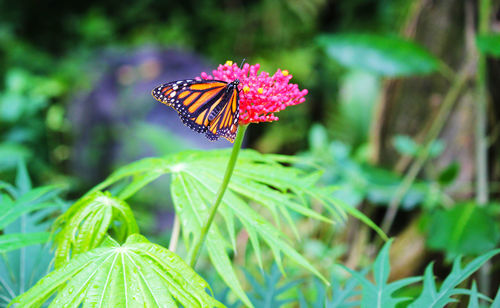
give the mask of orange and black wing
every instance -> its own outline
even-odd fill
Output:
[[[211,135],[211,136],[215,135],[224,137],[231,142],[234,142],[238,126],[239,112],[239,93],[236,85],[231,84],[228,85],[228,89],[227,93],[223,99],[228,100],[223,104],[221,104],[221,111],[214,115],[214,119],[210,121],[210,125],[207,132],[206,131],[207,136]],[[234,89],[230,88],[234,86]]]
[[[159,101],[171,107],[177,111],[183,123],[192,129],[200,133],[205,133],[210,140],[217,140],[220,135],[233,143],[236,134],[238,118],[239,104],[239,94],[237,86],[238,82],[227,83],[223,81],[209,80],[180,80],[161,85],[152,91],[152,95]]]

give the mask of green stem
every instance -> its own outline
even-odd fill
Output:
[[[488,177],[487,170],[488,166],[487,159],[487,135],[486,128],[487,122],[486,118],[487,110],[487,93],[486,76],[487,72],[486,61],[486,57],[483,53],[479,51],[477,75],[477,99],[476,126],[476,166],[477,170],[476,185],[477,190],[476,199],[477,203],[481,206],[488,202]],[[491,4],[491,0],[481,0],[479,6],[479,34],[483,35],[488,33],[488,29]]]
[[[487,135],[487,104],[488,100],[487,93],[487,70],[486,55],[478,50],[478,65],[476,79],[477,77],[476,89],[477,93],[476,130],[476,141],[475,145],[476,153],[476,167],[477,171],[476,178],[476,201],[479,206],[485,206],[489,201],[488,178],[488,165],[487,150],[488,146]],[[491,13],[491,0],[481,0],[479,3],[479,12],[478,29],[479,35],[484,35],[488,33]],[[481,268],[479,272],[479,285],[480,289],[483,294],[489,295],[491,282],[490,275],[492,265],[491,262],[486,262]]]
[[[172,252],[175,252],[177,245],[180,233],[180,220],[178,215],[176,213],[174,220],[174,222],[171,237],[168,249],[169,250]]]
[[[242,143],[245,132],[247,128],[247,125],[240,125],[236,137],[231,154],[230,158],[227,165],[223,180],[219,189],[216,196],[216,199],[210,210],[209,216],[201,231],[201,233],[193,247],[192,251],[189,258],[189,264],[193,269],[196,264],[197,258],[213,220],[226,190],[233,172]]]

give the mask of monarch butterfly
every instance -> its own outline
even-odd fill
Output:
[[[171,107],[178,112],[180,118],[184,124],[193,130],[199,133],[204,133],[208,139],[213,141],[222,136],[231,142],[235,142],[234,141],[238,127],[239,107],[239,92],[238,88],[239,80],[237,79],[229,83],[217,80],[183,80],[173,81],[159,86],[152,90],[152,94],[155,99],[164,104]]]

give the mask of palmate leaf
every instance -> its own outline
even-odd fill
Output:
[[[123,201],[117,198],[112,197],[109,193],[104,193],[97,191],[82,198],[76,202],[62,215],[58,218],[54,224],[53,229],[56,230],[60,229],[53,240],[56,247],[55,268],[59,268],[72,257],[78,254],[99,246],[110,228],[114,231],[115,238],[120,241],[124,241],[128,235],[138,232],[138,227],[130,207]],[[118,222],[120,227],[116,227]]]
[[[254,233],[260,240],[265,242],[269,245],[279,267],[283,270],[280,258],[280,251],[295,261],[300,265],[312,272],[324,280],[324,279],[311,264],[288,244],[286,238],[280,231],[275,228],[253,209],[247,205],[244,201],[231,191],[227,191],[222,205],[230,208],[246,228],[246,230],[252,230],[252,233],[249,233],[250,237]],[[208,196],[206,202],[214,199],[218,185],[213,182],[209,182],[208,179],[204,179],[198,175],[191,174],[197,181],[193,182],[194,186],[189,187],[197,187],[203,196]],[[256,243],[251,241],[252,244]]]
[[[451,296],[461,294],[470,294],[469,290],[467,290],[456,288],[459,284],[469,277],[483,265],[484,263],[497,254],[500,253],[500,249],[496,249],[484,254],[476,258],[465,266],[463,269],[461,266],[461,257],[458,257],[454,260],[451,272],[446,278],[438,290],[436,286],[433,274],[433,268],[432,264],[428,265],[425,271],[423,290],[419,297],[408,307],[415,307],[413,308],[424,307],[434,308],[437,307],[445,307],[446,304],[457,301]]]
[[[0,239],[0,307],[4,307],[14,298],[32,286],[50,270],[52,255],[48,242],[50,226],[54,212],[61,209],[64,204],[57,198],[57,193],[61,190],[57,187],[50,186],[31,188],[31,182],[25,166],[21,163],[18,169],[15,186],[4,182],[0,182],[0,229],[3,234]]]
[[[28,219],[26,216],[30,213],[47,208],[52,208],[61,205],[52,200],[60,190],[57,187],[49,186],[30,189],[30,186],[22,188],[18,188],[11,186],[8,193],[0,193],[0,231],[12,224],[19,223]],[[10,228],[7,228],[0,237],[0,252],[5,252],[36,244],[42,244],[48,241],[50,232],[36,232],[24,233],[26,228],[18,230],[21,232],[10,233],[14,231]],[[22,189],[27,191],[21,194]],[[17,199],[13,199],[11,196],[18,197]],[[3,186],[7,187],[7,183]]]
[[[379,308],[396,307],[397,304],[410,299],[411,298],[395,297],[392,294],[404,287],[422,280],[422,277],[411,277],[399,280],[391,283],[387,283],[390,271],[389,256],[389,251],[392,241],[392,240],[385,244],[375,261],[372,268],[374,283],[369,280],[362,274],[345,267],[342,267],[345,269],[359,281],[362,287],[362,298],[361,307],[370,307]],[[421,307],[428,307],[426,306],[418,306]]]
[[[176,175],[173,180],[171,186],[172,195],[177,214],[179,215],[183,228],[183,236],[187,246],[190,242],[189,237],[192,234],[195,238],[199,235],[202,225],[208,217],[207,206],[197,190],[189,189],[190,185],[182,175]],[[211,261],[217,271],[221,276],[224,281],[246,305],[251,306],[251,304],[240,284],[232,266],[227,250],[229,244],[222,236],[216,224],[211,226],[206,238],[205,248],[206,247]],[[198,210],[192,207],[193,203],[197,205]]]
[[[350,277],[342,286],[338,279],[332,274],[331,279],[331,288],[327,288],[316,280],[314,280],[314,288],[316,291],[315,299],[308,303],[302,294],[299,292],[299,298],[300,308],[341,308],[360,307],[360,297],[361,293],[359,280],[355,277]],[[359,274],[364,275],[369,271],[364,270]]]
[[[441,285],[438,292],[432,270],[432,263],[427,267],[423,280],[423,290],[419,297],[410,303],[398,304],[404,301],[408,301],[412,298],[393,297],[392,294],[413,283],[421,281],[423,277],[414,277],[406,278],[387,284],[390,271],[389,258],[390,240],[382,249],[371,268],[373,273],[373,282],[365,277],[367,270],[357,272],[341,266],[352,274],[351,278],[347,280],[342,289],[336,280],[332,278],[333,295],[330,301],[328,291],[321,285],[316,285],[317,295],[315,301],[308,304],[304,298],[300,297],[300,308],[318,308],[377,307],[390,308],[404,306],[419,308],[424,307],[444,307],[449,303],[456,302],[452,295],[470,295],[469,307],[479,307],[479,298],[492,303],[490,298],[478,292],[474,281],[470,290],[456,287],[473,274],[479,267],[496,254],[500,253],[500,249],[494,250],[475,259],[461,270],[461,258],[456,258],[451,273]],[[490,307],[500,308],[500,288]]]
[[[42,279],[32,288],[14,300],[11,304],[17,304],[21,307],[36,307],[41,305],[55,294],[51,306],[58,307],[78,307],[82,304],[86,307],[175,307],[180,304],[186,307],[223,307],[213,297],[206,293],[207,283],[177,255],[160,246],[151,243],[139,234],[133,234],[127,238],[125,244],[121,246],[108,236],[99,247],[74,257],[62,267],[52,272]]]
[[[352,277],[346,281],[343,288],[342,288],[337,280],[332,277],[332,286],[333,294],[330,300],[326,299],[325,304],[325,308],[341,308],[356,307],[360,305],[358,298],[361,293],[358,289],[359,282],[356,277]],[[361,276],[366,274],[366,270],[361,272]]]
[[[270,155],[262,155],[252,150],[243,150],[240,154],[232,177],[222,202],[219,213],[225,224],[220,226],[213,224],[207,236],[205,245],[212,263],[223,280],[247,306],[252,306],[238,281],[229,257],[229,251],[234,250],[235,234],[235,219],[239,220],[249,235],[250,242],[257,256],[257,260],[261,265],[260,246],[263,242],[270,247],[279,268],[284,272],[281,260],[283,254],[325,281],[324,277],[298,252],[290,245],[290,241],[279,229],[285,221],[292,231],[296,228],[290,214],[292,212],[330,223],[334,221],[312,210],[308,205],[309,199],[316,199],[337,219],[345,219],[344,208],[325,195],[323,191],[314,186],[319,178],[319,172],[307,173],[297,168],[284,166],[279,162],[286,161],[286,156]],[[119,183],[128,182],[121,191],[117,192],[118,197],[127,198],[150,182],[165,174],[172,174],[171,190],[174,204],[182,225],[184,243],[190,250],[194,239],[200,236],[200,231],[208,216],[208,210],[220,185],[230,153],[226,149],[206,152],[184,152],[163,158],[146,158],[119,169],[103,182],[95,187],[91,192],[102,190]],[[249,206],[249,202],[260,205],[267,210],[274,221],[271,223]],[[366,218],[359,213],[358,217]]]
[[[249,294],[249,298],[255,307],[264,308],[279,308],[290,302],[294,301],[294,299],[288,298],[278,298],[283,296],[283,294],[300,283],[300,279],[283,284],[279,284],[283,275],[274,263],[269,273],[263,273],[263,283],[259,282],[256,278],[246,271],[244,272],[247,279],[251,285],[253,290]]]

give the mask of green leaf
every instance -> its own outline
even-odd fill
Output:
[[[370,131],[374,107],[380,98],[381,88],[380,77],[371,73],[358,70],[351,70],[342,75],[339,86],[338,93],[338,106],[334,112],[330,114],[328,123],[329,131],[334,139],[346,142],[356,148],[361,145],[367,143]],[[325,156],[325,149],[329,144],[328,140],[324,140],[326,146],[322,149]]]
[[[224,306],[207,293],[208,284],[177,255],[160,246],[150,243],[142,235],[134,234],[127,238],[125,244],[121,246],[115,241],[108,237],[100,247],[81,254],[72,259],[62,267],[50,273],[29,290],[20,296],[13,300],[12,304],[17,304],[22,307],[42,306],[51,296],[56,295],[51,305],[77,307],[81,305],[89,307],[175,307],[178,303],[186,307],[220,307]]]
[[[11,184],[0,180],[0,191],[3,190],[12,196],[17,196],[17,190],[15,186]],[[1,199],[0,201],[1,203]]]
[[[21,187],[16,187],[4,182],[0,184],[9,194],[0,193],[0,229],[2,233],[0,237],[0,250],[2,257],[0,261],[0,306],[4,307],[16,296],[23,293],[37,282],[51,267],[51,262],[53,255],[47,242],[50,235],[48,231],[53,220],[54,212],[60,209],[62,202],[57,198],[58,188],[51,186],[40,187],[28,190],[31,186],[26,170],[18,172],[17,183]]]
[[[143,174],[139,176],[134,177],[131,182],[122,189],[118,195],[119,199],[125,200],[129,198],[145,186],[155,180],[159,177],[161,176],[161,174],[152,172],[152,173]]]
[[[23,194],[27,192],[31,189],[32,185],[31,184],[31,180],[28,173],[25,162],[21,159],[18,164],[18,168],[16,176],[16,185],[18,188],[20,193]]]
[[[415,157],[421,156],[424,150],[424,146],[417,143],[412,139],[408,136],[402,135],[397,135],[393,141],[394,146],[398,152],[404,155]],[[439,140],[434,140],[430,145],[428,152],[429,157],[434,158],[438,156],[444,151],[445,145],[443,141]]]
[[[455,162],[450,164],[439,173],[438,177],[438,181],[441,186],[447,186],[451,184],[452,184],[459,174],[460,170],[460,164],[457,162]]]
[[[468,307],[469,308],[479,308],[479,302],[477,286],[475,281],[473,281],[471,291]]]
[[[61,190],[55,186],[44,186],[30,190],[23,194],[13,202],[6,194],[0,201],[0,229],[2,229],[22,216],[27,213],[46,208],[58,206],[58,205],[53,199]],[[17,196],[19,193],[17,190],[16,192]]]
[[[325,281],[319,272],[297,251],[291,246],[290,241],[281,231],[250,207],[249,203],[262,206],[263,210],[268,210],[276,225],[280,227],[285,223],[293,230],[298,216],[290,213],[295,213],[329,223],[335,222],[310,208],[309,199],[314,198],[337,217],[345,217],[342,207],[328,199],[315,197],[315,186],[320,177],[319,171],[306,172],[294,167],[285,166],[279,162],[287,160],[286,156],[270,155],[263,155],[251,150],[242,150],[232,177],[223,199],[219,213],[227,228],[219,228],[213,225],[204,246],[207,250],[211,261],[219,274],[236,295],[247,305],[251,304],[244,292],[230,261],[229,254],[234,247],[236,218],[249,234],[251,244],[257,256],[258,263],[262,265],[260,244],[265,243],[270,247],[278,266],[282,268],[281,255],[286,256]],[[103,182],[95,187],[92,191],[105,189],[110,186],[119,187],[119,183],[126,183],[123,189],[117,192],[119,196],[129,196],[160,175],[172,173],[171,193],[176,211],[182,226],[182,236],[189,253],[192,253],[192,243],[200,234],[201,228],[207,219],[209,207],[215,199],[215,195],[220,185],[230,152],[226,150],[208,151],[209,152],[188,151],[160,158],[146,158],[119,169]]]
[[[283,234],[277,230],[256,212],[252,209],[242,200],[230,190],[225,193],[225,197],[223,203],[234,211],[234,214],[248,227],[254,229],[253,231],[259,235],[261,239],[267,243],[270,247],[282,252],[303,267],[312,272],[324,281],[326,282],[325,278],[304,258],[284,240],[282,239]],[[207,179],[203,179],[203,174],[199,171],[198,174],[188,173],[199,182],[188,187],[199,187],[202,196],[210,196],[214,197],[219,185]],[[281,262],[277,259],[278,267]],[[275,258],[277,258],[277,254],[275,252]]]
[[[431,158],[435,158],[437,157],[444,151],[445,147],[445,143],[441,140],[435,140],[430,144],[429,151],[429,157]]]
[[[117,223],[121,224],[120,228],[112,228],[120,231],[115,235],[118,240],[123,241],[129,235],[138,232],[138,227],[132,212],[128,204],[118,198],[112,197],[109,193],[95,192],[82,198],[76,202],[62,215],[54,223],[53,230],[59,230],[54,239],[54,243],[56,247],[55,267],[58,268],[77,254],[82,253],[99,246],[110,229]]]
[[[314,280],[314,288],[316,291],[315,300],[307,302],[301,293],[299,293],[299,298],[300,308],[338,308],[361,307],[361,293],[359,280],[353,276],[341,283],[334,273],[332,274],[330,279],[331,287],[327,288],[317,280]],[[367,269],[360,271],[360,276],[365,276],[368,271]]]
[[[438,70],[440,61],[423,48],[417,44],[397,37],[382,36],[373,34],[331,34],[329,35],[321,35],[317,41],[318,45],[324,49],[329,57],[335,60],[347,68],[363,70],[384,76],[407,76],[432,73]]]
[[[494,248],[500,240],[500,231],[494,218],[483,208],[479,207],[473,202],[454,205],[453,209],[445,210],[439,209],[430,215],[429,226],[429,232],[432,236],[428,237],[427,244],[430,248],[442,250],[452,254],[465,254],[470,255],[483,253]]]
[[[484,53],[488,55],[496,57],[500,57],[500,34],[496,34],[490,33],[492,34],[481,35],[476,37],[476,44],[479,50]]]
[[[4,253],[13,250],[18,249],[22,247],[37,244],[42,244],[47,242],[50,236],[50,232],[32,232],[30,233],[19,233],[0,235],[0,253]]]
[[[193,189],[196,184],[191,183],[181,174],[174,176],[171,188],[175,206],[183,227],[183,235],[187,244],[191,242],[185,238],[192,236],[197,238],[201,231],[201,227],[208,217],[207,207],[205,201],[197,190]],[[215,224],[210,228],[206,238],[205,246],[208,251],[210,259],[216,270],[224,281],[231,289],[247,306],[251,306],[250,302],[237,278],[237,277],[228,255],[226,242],[218,230]]]
[[[142,173],[156,174],[158,177],[164,174],[171,172],[170,168],[174,167],[176,166],[175,161],[171,161],[177,157],[167,157],[163,159],[159,158],[146,158],[127,165],[117,170],[110,175],[107,179],[96,186],[89,191],[86,195],[87,195],[103,190],[113,184],[121,180],[125,179],[129,177],[133,177],[137,176]],[[132,182],[131,185],[135,185],[134,190],[138,191],[137,190],[148,184],[148,182],[141,181],[142,187],[138,187],[136,183]],[[148,177],[152,182],[155,178]]]
[[[416,157],[420,149],[420,145],[418,144],[412,139],[408,136],[404,135],[396,135],[398,136],[394,137],[393,144],[397,151],[402,154],[404,155]]]
[[[409,298],[399,297],[394,297],[393,294],[404,287],[422,280],[421,277],[411,277],[399,280],[391,283],[387,283],[390,271],[389,256],[389,251],[392,241],[391,239],[384,246],[374,262],[372,269],[375,283],[373,283],[361,274],[348,268],[342,267],[353,275],[360,283],[362,287],[362,298],[361,307],[375,307],[377,308],[394,307],[399,303],[409,300]]]
[[[263,283],[260,282],[246,270],[244,274],[251,285],[253,290],[249,293],[249,297],[255,307],[270,308],[281,307],[288,303],[295,301],[290,298],[284,299],[278,298],[301,282],[298,280],[292,281],[280,286],[280,282],[282,275],[276,264],[273,264],[269,273],[263,273]]]
[[[420,295],[409,307],[413,308],[426,307],[430,308],[443,307],[449,303],[456,301],[456,300],[450,296],[461,294],[467,294],[468,290],[459,289],[455,288],[462,282],[469,277],[483,265],[487,261],[494,256],[500,253],[500,249],[497,249],[484,254],[476,258],[465,266],[464,268],[461,268],[461,257],[459,257],[454,260],[451,272],[446,278],[438,290],[435,283],[432,266],[432,263],[425,269],[423,290]]]
[[[329,200],[333,203],[352,216],[358,219],[371,228],[385,241],[389,240],[388,239],[387,235],[383,232],[383,230],[379,227],[368,217],[360,211],[358,210],[354,207],[350,206],[341,200],[334,198],[323,196],[323,198],[325,198]]]
[[[325,127],[319,124],[313,124],[309,132],[309,148],[314,152],[320,153],[324,151],[328,146],[328,136]]]
[[[8,142],[3,141],[0,145],[0,170],[3,170],[13,168],[17,165],[20,159],[24,160],[28,160],[32,154],[29,148],[18,143]]]
[[[353,300],[353,298],[359,299],[361,292],[355,289],[359,286],[359,281],[354,277],[352,277],[346,281],[343,288],[341,288],[340,283],[332,276],[332,296],[330,301],[325,295],[325,304],[320,307],[337,308],[343,308],[356,306],[360,306],[360,300]],[[361,274],[365,275],[367,271],[362,271]],[[313,307],[319,307],[319,305]]]
[[[226,251],[226,247],[225,242],[218,231],[215,229],[210,228],[206,241],[206,246],[210,260],[223,280],[231,289],[243,302],[248,307],[253,307],[243,289],[237,277],[229,257]]]

